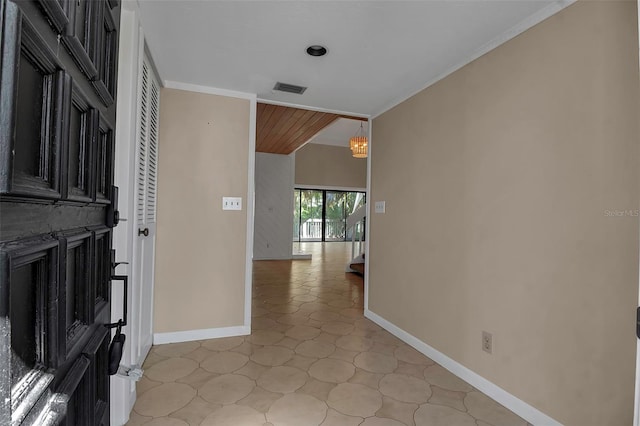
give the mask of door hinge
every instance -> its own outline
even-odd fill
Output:
[[[636,325],[636,334],[639,339],[640,337],[640,307],[637,308]]]

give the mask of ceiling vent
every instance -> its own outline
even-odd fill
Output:
[[[279,82],[277,82],[272,90],[276,90],[295,94],[303,94],[307,88],[308,87],[304,87],[285,83]]]

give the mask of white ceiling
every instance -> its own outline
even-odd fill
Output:
[[[434,81],[565,6],[567,1],[513,0],[349,1],[271,1],[139,0],[142,22],[150,49],[163,80],[194,84],[257,94],[259,99],[357,114],[376,115],[410,96]],[[276,80],[309,87],[303,96],[272,91]],[[305,49],[312,44],[325,45],[329,53],[321,58],[307,56]]]
[[[339,118],[319,132],[307,142],[311,143],[336,146],[345,147],[349,147],[349,139],[354,136],[359,135],[360,131],[360,127],[362,124],[364,134],[368,136],[368,121],[363,121],[343,118]]]

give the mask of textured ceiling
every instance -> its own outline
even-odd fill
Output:
[[[394,105],[487,50],[563,7],[567,2],[537,0],[397,1],[237,1],[139,0],[141,18],[149,46],[162,79],[257,94],[259,99],[354,114],[375,115]],[[271,89],[277,81],[309,87],[303,95],[275,92]],[[323,57],[309,57],[304,50],[313,43],[327,46],[328,54]]]

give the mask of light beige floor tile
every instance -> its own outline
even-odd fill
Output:
[[[294,350],[298,345],[302,343],[300,340],[295,339],[288,337],[284,337],[283,339],[275,343],[274,344],[278,346],[281,346]]]
[[[254,389],[255,382],[245,376],[234,374],[227,374],[213,378],[206,383],[198,390],[198,395],[208,402],[216,404],[232,404],[245,397]]]
[[[147,391],[137,399],[135,407],[137,413],[143,416],[154,417],[166,416],[171,413],[182,408],[190,402],[196,395],[196,390],[185,384],[173,383],[165,383]]]
[[[189,375],[177,380],[178,383],[183,383],[188,385],[197,390],[205,383],[211,379],[219,375],[220,374],[211,373],[201,368],[198,368]]]
[[[377,331],[382,330],[382,328],[370,320],[366,318],[362,317],[354,322],[354,326],[359,329],[363,329],[372,331],[373,332]]]
[[[293,299],[290,297],[281,296],[277,296],[275,297],[271,297],[264,300],[263,302],[268,304],[279,305],[283,304],[287,304]]]
[[[251,393],[242,399],[237,402],[238,405],[243,405],[248,406],[262,413],[266,413],[274,402],[282,397],[284,395],[281,393],[271,392],[258,386],[253,389]]]
[[[366,419],[360,426],[405,426],[405,424],[400,422],[393,419],[375,417],[371,417]]]
[[[363,352],[355,357],[354,363],[357,367],[370,372],[377,373],[392,373],[397,367],[397,360],[392,356],[387,355],[375,352]]]
[[[443,405],[465,412],[467,409],[463,402],[467,393],[463,392],[452,391],[438,387],[439,386],[431,385],[432,395],[428,402],[432,404]]]
[[[406,344],[390,333],[384,330],[379,331],[374,333],[372,337],[375,340],[381,343],[394,345],[397,346],[405,345]]]
[[[240,345],[244,342],[244,337],[230,337],[226,338],[213,339],[202,342],[202,346],[212,351],[225,351],[230,350]]]
[[[209,372],[221,374],[230,373],[239,369],[245,365],[249,361],[249,357],[241,353],[226,351],[228,352],[223,352],[215,353],[200,363],[201,367]]]
[[[407,403],[401,402],[385,396],[383,396],[383,405],[376,413],[377,417],[392,419],[408,426],[414,426],[415,424],[413,418],[415,411],[419,408],[419,404]]]
[[[267,420],[275,425],[282,426],[317,426],[326,418],[327,405],[323,402],[311,396],[303,394],[294,393],[286,395],[274,403],[266,414]]]
[[[309,315],[309,318],[315,320],[323,322],[334,321],[338,321],[341,319],[341,315],[335,312],[327,311],[317,311],[319,312],[314,312]]]
[[[198,368],[198,363],[190,359],[177,357],[179,358],[169,358],[154,365],[152,367],[145,371],[146,376],[151,380],[159,382],[172,382],[187,376]]]
[[[321,330],[317,328],[304,325],[296,325],[291,328],[287,330],[285,334],[289,337],[300,340],[306,340],[313,339],[319,335]]]
[[[155,349],[157,348],[152,348],[152,349],[147,356],[142,366],[145,370],[150,368],[157,363],[166,359],[168,358],[166,357],[161,356],[157,354],[156,355]]]
[[[322,401],[326,401],[331,390],[337,386],[335,383],[332,383],[320,381],[314,378],[310,378],[303,387],[295,392],[310,395]]]
[[[450,407],[429,404],[421,405],[415,413],[414,418],[416,426],[429,426],[440,425],[463,426],[477,426],[474,418],[468,414],[462,412]]]
[[[298,345],[295,349],[295,351],[297,354],[309,357],[324,358],[330,355],[335,351],[336,347],[334,344],[322,341],[316,340],[306,340]]]
[[[199,363],[205,359],[213,354],[213,351],[212,351],[201,346],[196,349],[195,350],[184,355],[181,357],[193,360]]]
[[[268,314],[269,312],[268,310],[261,307],[253,307],[251,313],[254,318],[262,316]]]
[[[354,303],[350,300],[340,299],[335,299],[333,300],[328,302],[328,305],[333,307],[342,308],[342,309],[351,307]]]
[[[344,414],[352,416],[363,417],[373,416],[382,406],[382,397],[379,392],[366,386],[357,384],[345,383],[341,383],[334,388],[329,394],[327,402],[330,407]]]
[[[354,376],[348,381],[351,383],[360,384],[368,386],[374,389],[378,389],[380,380],[384,377],[384,374],[378,373],[373,373],[357,368]]]
[[[359,417],[347,416],[336,411],[332,409],[328,409],[326,417],[324,421],[321,425],[324,426],[357,426],[361,424],[364,419]]]
[[[158,386],[162,384],[161,382],[151,381],[148,377],[144,376],[136,383],[136,390],[138,398],[141,395],[145,392],[150,389]]]
[[[348,318],[354,319],[358,319],[362,318],[362,309],[358,308],[348,308],[340,310],[340,315],[341,315]]]
[[[314,340],[327,342],[330,343],[335,344],[336,341],[339,336],[323,332],[314,339]]]
[[[258,318],[252,318],[251,327],[252,331],[261,330],[272,330],[279,324],[275,320],[266,316],[262,316]]]
[[[424,371],[426,367],[425,365],[410,364],[402,361],[398,361],[398,367],[393,372],[397,374],[402,374],[411,376],[421,379],[419,380],[424,380]]]
[[[336,359],[327,358],[323,358],[314,363],[309,369],[309,375],[319,380],[334,383],[342,383],[347,381],[354,375],[355,371],[354,365],[348,362]]]
[[[262,347],[258,345],[254,345],[249,342],[246,342],[246,341],[237,346],[233,348],[229,351],[240,353],[249,356]]]
[[[166,417],[161,417],[152,420],[145,425],[152,426],[189,426],[189,424],[183,420],[174,418]]]
[[[322,331],[331,334],[342,336],[350,334],[354,329],[353,325],[345,322],[339,321],[326,322],[322,327]]]
[[[424,378],[429,383],[448,390],[456,391],[469,392],[473,390],[472,386],[457,377],[439,365],[435,364],[426,368],[424,371]]]
[[[348,351],[341,348],[336,348],[336,349],[330,356],[329,354],[329,358],[342,360],[350,363],[354,363],[353,362],[355,358],[359,353],[359,352],[352,351]]]
[[[403,345],[395,349],[394,355],[398,360],[413,364],[428,365],[432,365],[435,363],[424,355],[413,348],[407,345]]]
[[[275,366],[282,365],[293,357],[294,352],[287,348],[276,346],[265,346],[255,351],[249,358],[256,363],[266,366]]]
[[[270,368],[265,366],[252,362],[254,361],[250,361],[238,370],[233,373],[243,375],[255,380],[263,373]]]
[[[393,373],[386,375],[382,378],[379,384],[379,389],[382,394],[401,402],[421,404],[427,402],[431,396],[431,387],[424,381],[411,376],[402,375]]]
[[[285,393],[290,393],[295,391],[305,384],[309,376],[307,373],[297,368],[285,366],[277,366],[266,371],[257,379],[257,384],[267,390],[272,392]]]
[[[336,341],[336,346],[349,351],[354,351],[359,352],[368,351],[373,345],[373,340],[365,337],[359,336],[348,335],[339,337]]]
[[[228,405],[214,412],[205,418],[201,424],[201,426],[261,426],[265,423],[265,415],[259,412],[250,407],[238,405]]]
[[[127,423],[127,426],[139,426],[147,423],[153,419],[152,417],[148,417],[138,414],[135,410],[130,413],[129,420]]]
[[[200,343],[193,341],[189,342],[167,344],[154,347],[155,354],[166,357],[179,357],[189,353],[200,347]]]
[[[296,313],[290,314],[281,315],[275,320],[277,324],[290,325],[290,326],[299,325],[304,325],[309,319],[307,315],[303,315]]]
[[[468,392],[464,400],[464,403],[468,410],[469,414],[478,419],[482,420],[495,426],[527,426],[525,421],[490,398],[478,391]]]
[[[272,345],[277,342],[281,340],[285,337],[282,333],[267,329],[268,330],[254,330],[251,335],[246,337],[246,340],[256,345]]]
[[[370,350],[371,351],[393,356],[395,357],[395,351],[398,347],[394,345],[382,343],[377,341],[374,341],[374,343]],[[373,334],[369,333],[369,337]]]
[[[318,360],[317,358],[306,357],[298,354],[294,354],[290,360],[285,363],[286,366],[294,367],[306,371],[310,368],[310,366]]]
[[[292,313],[297,311],[300,309],[296,306],[291,304],[287,304],[283,305],[273,305],[265,306],[269,311],[277,313]]]
[[[206,417],[213,412],[222,407],[222,405],[209,403],[198,396],[196,396],[184,407],[172,413],[170,417],[183,420],[191,425],[199,425],[203,420]]]
[[[293,297],[293,300],[301,302],[312,302],[317,300],[317,297],[310,294],[302,294]]]

